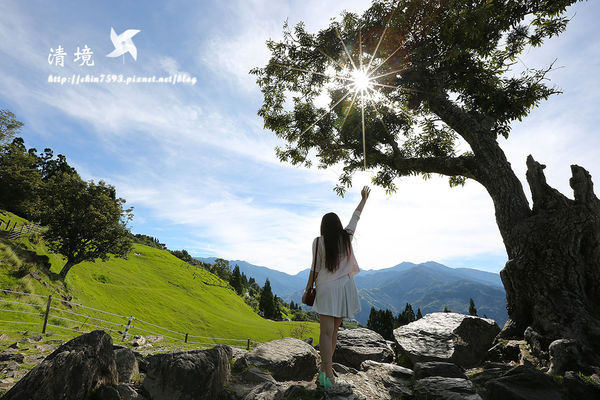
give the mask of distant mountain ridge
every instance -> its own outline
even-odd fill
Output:
[[[447,307],[453,311],[467,313],[469,304],[469,298],[473,297],[479,316],[485,315],[496,320],[501,327],[508,318],[505,303],[505,292],[499,274],[468,268],[452,268],[433,261],[418,264],[403,262],[393,267],[376,270],[363,270],[355,278],[361,302],[362,309],[355,319],[366,325],[371,306],[381,309],[390,308],[395,315],[404,310],[406,302],[412,304],[415,312],[420,307],[423,314],[440,311]],[[247,276],[252,277],[262,286],[268,277],[274,293],[287,301],[301,302],[301,297],[309,275],[309,268],[292,275],[261,266],[257,266],[241,260],[230,260],[230,266],[238,265]],[[213,263],[216,258],[197,258],[205,262]]]

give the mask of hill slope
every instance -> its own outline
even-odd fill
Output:
[[[192,335],[222,338],[250,339],[261,342],[292,335],[291,331],[301,323],[291,322],[277,322],[264,319],[255,313],[224,281],[207,271],[187,264],[165,251],[143,245],[135,244],[127,260],[112,258],[105,262],[84,262],[72,268],[64,284],[51,280],[41,271],[42,280],[33,279],[28,271],[32,269],[43,271],[39,266],[23,263],[20,273],[8,247],[15,247],[17,243],[0,238],[0,259],[4,264],[0,270],[0,287],[47,295],[55,291],[66,292],[72,297],[72,302],[126,316],[132,315],[139,319],[179,332],[186,332]],[[47,256],[51,272],[58,273],[64,262],[60,256],[48,253],[42,240],[37,242],[22,237],[16,249],[22,258],[27,255],[41,259]],[[39,321],[39,316],[27,316],[0,310],[0,320],[29,320]],[[310,323],[304,337],[311,336],[318,340],[318,324]],[[111,321],[126,323],[123,319],[114,316]],[[2,218],[15,220],[15,216],[9,213]],[[51,319],[51,323],[60,324],[59,319]],[[8,328],[11,324],[3,323],[3,327]],[[175,335],[168,332],[163,332],[168,335]]]

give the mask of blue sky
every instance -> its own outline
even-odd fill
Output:
[[[103,179],[117,187],[118,194],[136,208],[131,231],[156,236],[171,249],[185,248],[195,256],[216,256],[238,259],[292,273],[308,267],[310,260],[309,247],[324,213],[334,210],[346,222],[359,199],[358,189],[369,182],[369,173],[357,175],[353,190],[342,200],[332,190],[341,169],[322,170],[299,168],[278,162],[273,149],[279,142],[272,133],[262,129],[262,120],[255,114],[263,99],[248,70],[265,64],[268,58],[265,39],[280,37],[284,20],[305,22],[312,32],[324,27],[343,9],[360,12],[369,6],[369,1],[269,1],[249,0],[189,2],[177,1],[29,1],[3,0],[0,4],[0,108],[10,108],[25,125],[23,133],[27,145],[41,149],[48,147],[65,155],[85,179]],[[398,182],[399,192],[390,197],[375,187],[359,224],[354,246],[361,267],[369,269],[390,267],[402,261],[420,262],[434,260],[453,267],[470,267],[499,272],[507,258],[495,222],[492,201],[482,187],[471,181],[463,188],[449,189],[445,179],[404,178]],[[600,43],[596,22],[600,14],[599,3],[581,2],[568,10],[573,19],[564,34],[523,55],[518,66],[543,67],[556,60],[557,69],[548,76],[565,92],[540,105],[524,122],[515,124],[510,138],[500,143],[525,186],[525,157],[530,153],[546,166],[547,181],[571,198],[569,164],[583,165],[596,179],[600,176],[598,123]],[[197,78],[197,84],[113,84],[61,85],[48,82],[48,75],[101,74],[160,76],[175,73]],[[137,62],[128,54],[118,58],[105,57],[114,48],[110,40],[111,26],[118,34],[129,28],[141,30],[133,39],[138,51]],[[73,52],[86,44],[93,52],[94,67],[81,66],[73,62]],[[68,52],[64,68],[48,64],[49,50],[60,45]]]

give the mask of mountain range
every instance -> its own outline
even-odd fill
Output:
[[[484,315],[497,321],[502,327],[508,318],[505,303],[505,292],[499,274],[468,268],[452,268],[433,261],[429,261],[419,264],[404,262],[390,268],[375,270],[364,270],[355,277],[362,309],[354,318],[366,325],[372,305],[377,309],[390,309],[396,315],[404,310],[406,303],[410,303],[416,313],[418,307],[423,314],[441,311],[446,307],[455,312],[468,313],[469,299],[473,297],[479,316]],[[309,275],[309,268],[293,275],[262,266],[257,266],[241,260],[230,260],[230,266],[238,265],[241,272],[254,279],[262,286],[268,277],[274,293],[285,300],[299,303]],[[213,263],[216,258],[197,258],[205,262]]]

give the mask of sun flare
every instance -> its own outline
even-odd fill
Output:
[[[367,73],[364,69],[356,69],[351,73],[353,85],[356,92],[363,92],[367,91],[372,88],[372,83]]]

